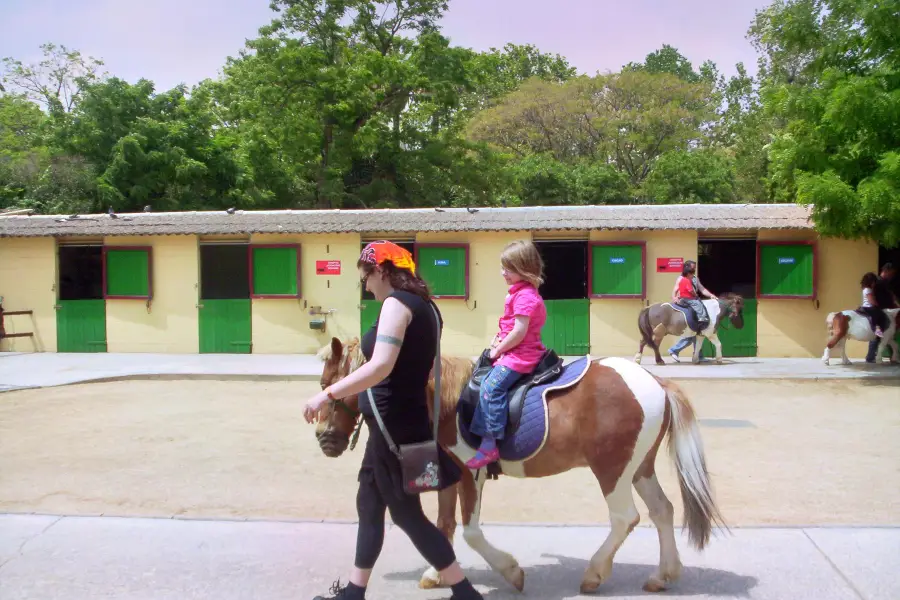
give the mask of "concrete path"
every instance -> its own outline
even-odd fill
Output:
[[[5,600],[72,600],[104,598],[139,600],[241,599],[306,600],[326,591],[337,576],[345,580],[355,543],[355,526],[350,524],[202,521],[101,517],[73,517],[0,515],[0,595]],[[716,537],[703,555],[687,548],[684,537],[678,540],[685,568],[681,580],[663,598],[744,598],[754,600],[894,600],[900,587],[900,529],[756,529],[734,529],[731,536]],[[582,572],[607,533],[607,528],[488,526],[485,534],[500,547],[513,551],[526,572],[525,595],[513,590],[461,541],[456,541],[457,553],[470,579],[489,600],[590,598],[578,594]],[[424,591],[416,588],[425,563],[402,532],[390,527],[368,596],[370,600],[433,600],[450,597],[448,590]],[[640,588],[659,558],[656,531],[639,526],[618,552],[612,577],[597,595],[607,598],[630,598],[647,595]]]
[[[175,378],[318,380],[323,365],[314,355],[142,354],[0,353],[0,392],[18,389],[64,385],[83,382],[138,378],[142,379]],[[900,380],[900,365],[870,365],[858,360],[849,366],[833,364],[827,368],[819,359],[772,359],[752,358],[726,359],[722,366],[710,361],[695,365],[689,363],[670,363],[662,367],[656,366],[651,357],[645,357],[642,364],[655,374],[674,379],[716,378],[721,379],[837,379]]]

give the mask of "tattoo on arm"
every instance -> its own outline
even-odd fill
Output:
[[[378,341],[394,345],[400,347],[402,346],[402,340],[396,337],[380,334],[376,336],[376,342]]]

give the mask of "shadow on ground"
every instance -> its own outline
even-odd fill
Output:
[[[528,597],[544,600],[566,600],[578,596],[581,581],[588,564],[587,560],[543,553],[542,558],[558,561],[554,563],[534,565],[525,568],[525,586],[524,595],[513,588],[497,573],[485,568],[464,568],[465,572],[473,584],[491,588],[484,596],[486,600],[510,600]],[[757,577],[741,575],[718,569],[684,566],[680,580],[669,589],[669,594],[681,596],[704,596],[738,598],[747,598],[758,583]],[[626,598],[648,596],[659,596],[659,594],[643,591],[642,586],[655,570],[656,565],[620,563],[615,563],[611,577],[592,596]],[[408,581],[416,587],[425,568],[424,564],[420,570],[386,574],[385,579],[393,581]]]

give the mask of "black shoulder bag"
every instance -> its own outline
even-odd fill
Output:
[[[440,489],[442,482],[438,450],[438,433],[441,401],[440,394],[441,357],[440,350],[441,331],[440,320],[434,306],[430,304],[435,316],[437,331],[437,344],[434,367],[433,432],[433,440],[417,443],[398,446],[394,443],[384,424],[374,399],[371,388],[366,391],[379,427],[392,452],[400,460],[404,489],[407,494],[413,495]]]

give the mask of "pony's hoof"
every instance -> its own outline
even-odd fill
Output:
[[[641,355],[637,354],[639,355],[635,355],[634,360],[637,364],[640,364],[642,359]]]
[[[420,580],[419,585],[419,589],[435,589],[443,587],[440,575],[433,567],[430,567],[423,575]]]
[[[723,364],[723,360],[721,359],[716,359],[716,363],[720,365]]]
[[[597,591],[603,582],[600,580],[595,581],[582,581],[580,588],[580,594],[591,594]]]
[[[503,573],[504,577],[517,591],[522,592],[524,591],[525,575],[524,570],[520,567],[516,566],[508,571],[508,573]]]
[[[842,363],[842,365],[852,365],[852,362],[849,360],[843,360]]]
[[[646,592],[657,593],[665,591],[667,588],[666,582],[665,582],[656,576],[652,577],[644,584],[642,589]]]

